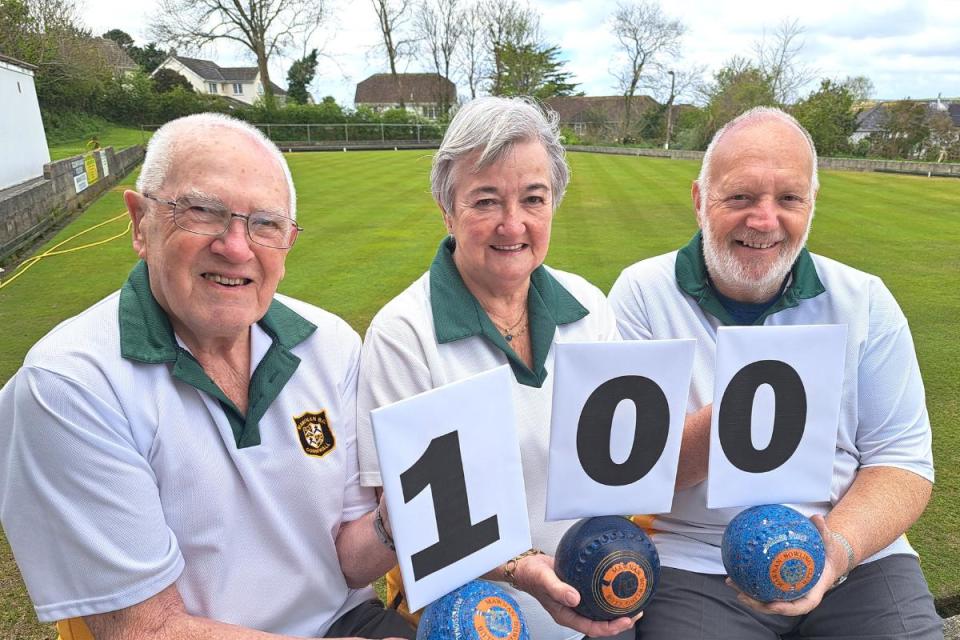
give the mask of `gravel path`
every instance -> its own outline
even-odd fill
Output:
[[[944,634],[945,640],[960,640],[960,615],[945,619],[944,624]]]

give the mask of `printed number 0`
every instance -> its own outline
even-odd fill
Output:
[[[770,471],[782,465],[793,455],[800,443],[804,432],[807,408],[806,395],[802,380],[796,370],[784,362],[775,360],[761,360],[745,366],[732,378],[723,394],[718,415],[718,433],[721,446],[726,456],[734,466],[744,471],[758,473]],[[775,393],[775,407],[772,437],[766,449],[758,450],[753,446],[751,434],[752,411],[756,392],[764,384],[770,385]]]
[[[400,475],[405,504],[409,502],[429,486],[431,490],[438,535],[438,542],[412,555],[411,560],[415,579],[419,580],[462,559],[500,539],[497,516],[493,515],[476,524],[471,524],[470,512],[458,435],[457,430],[433,439],[415,464]]]
[[[588,398],[581,413],[577,433],[577,451],[581,465],[588,476],[598,483],[610,486],[623,486],[631,484],[644,477],[653,467],[660,458],[666,445],[669,429],[669,406],[665,394],[655,382],[643,376],[622,376],[603,382]],[[610,445],[613,418],[618,404],[624,400],[631,400],[636,408],[636,420],[633,443],[629,456],[623,463],[615,463],[610,456]]]

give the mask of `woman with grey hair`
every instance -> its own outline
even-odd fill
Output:
[[[533,639],[564,640],[615,635],[628,630],[634,622],[626,618],[598,623],[576,615],[572,608],[580,599],[576,590],[555,577],[552,554],[571,521],[545,522],[544,513],[553,379],[554,343],[619,340],[615,320],[602,292],[581,277],[544,266],[554,215],[570,178],[554,114],[547,115],[529,100],[486,97],[466,104],[452,121],[433,161],[432,190],[448,232],[427,272],[377,313],[368,329],[361,358],[358,398],[358,443],[362,485],[382,485],[370,420],[371,410],[505,364],[512,369],[514,402],[533,548],[485,576],[505,582],[522,607]],[[395,572],[387,577],[393,602],[399,578]]]

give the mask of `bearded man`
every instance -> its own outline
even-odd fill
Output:
[[[720,130],[709,146],[691,193],[700,230],[682,249],[625,268],[609,293],[621,333],[625,339],[695,338],[697,343],[689,406],[695,410],[684,429],[676,491],[671,513],[654,518],[654,538],[664,567],[657,593],[637,627],[643,640],[685,638],[943,638],[941,625],[915,552],[903,534],[920,515],[929,500],[933,479],[930,428],[919,369],[906,319],[881,279],[805,250],[818,190],[816,150],[808,133],[790,116],[780,110],[760,107],[744,113]],[[737,591],[725,577],[719,548],[725,526],[741,509],[706,509],[706,473],[718,327],[736,325],[803,325],[840,323],[847,327],[846,360],[830,501],[795,506],[812,518],[823,536],[828,557],[820,581],[803,598],[789,602],[760,603]]]

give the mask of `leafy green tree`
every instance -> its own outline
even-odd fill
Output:
[[[172,69],[165,68],[156,72],[153,77],[153,82],[154,88],[157,93],[166,93],[172,90],[176,87],[180,87],[189,92],[195,92],[189,81],[183,75]]]
[[[163,61],[167,55],[163,50],[159,49],[157,43],[153,42],[149,43],[144,47],[137,46],[131,36],[122,30],[118,29],[111,29],[102,35],[103,38],[112,40],[118,44],[141,68],[146,73],[152,73]]]
[[[125,52],[129,53],[130,49],[135,46],[133,38],[123,30],[114,28],[102,34],[102,37],[106,39],[112,40],[118,44]]]
[[[742,58],[735,57],[714,75],[714,82],[706,89],[707,103],[696,139],[696,147],[704,148],[717,130],[741,113],[753,107],[777,104],[774,88],[769,76],[751,62]]]
[[[819,88],[793,107],[793,114],[808,131],[813,139],[819,153],[826,156],[846,153],[850,151],[849,139],[857,127],[857,113],[854,107],[855,96],[846,84],[823,78]]]
[[[929,135],[926,153],[926,160],[935,162],[956,161],[960,156],[960,132],[954,124],[949,112],[938,108],[928,119]]]
[[[143,47],[135,47],[129,54],[140,67],[147,73],[152,73],[167,58],[167,53],[159,48],[157,43],[152,42]]]
[[[884,114],[881,131],[871,135],[871,153],[885,158],[909,159],[918,157],[930,135],[930,129],[927,122],[927,104],[919,101],[905,100],[883,104]]]
[[[298,60],[292,63],[287,75],[288,88],[287,93],[289,100],[297,104],[307,104],[309,96],[307,88],[312,82],[316,74],[318,50],[314,48],[309,54]]]
[[[102,93],[104,84],[111,76],[110,70],[104,65],[99,51],[91,41],[90,33],[80,27],[73,0],[1,0],[0,5],[0,52],[34,65],[38,67],[34,79],[41,108],[47,110],[93,111],[98,95]]]
[[[571,82],[572,74],[563,69],[564,61],[558,59],[560,47],[531,44],[518,45],[507,44],[502,46],[498,53],[498,57],[501,63],[501,76],[494,86],[495,95],[510,96],[532,96],[540,100],[555,96],[568,96],[574,94],[576,83]]]

